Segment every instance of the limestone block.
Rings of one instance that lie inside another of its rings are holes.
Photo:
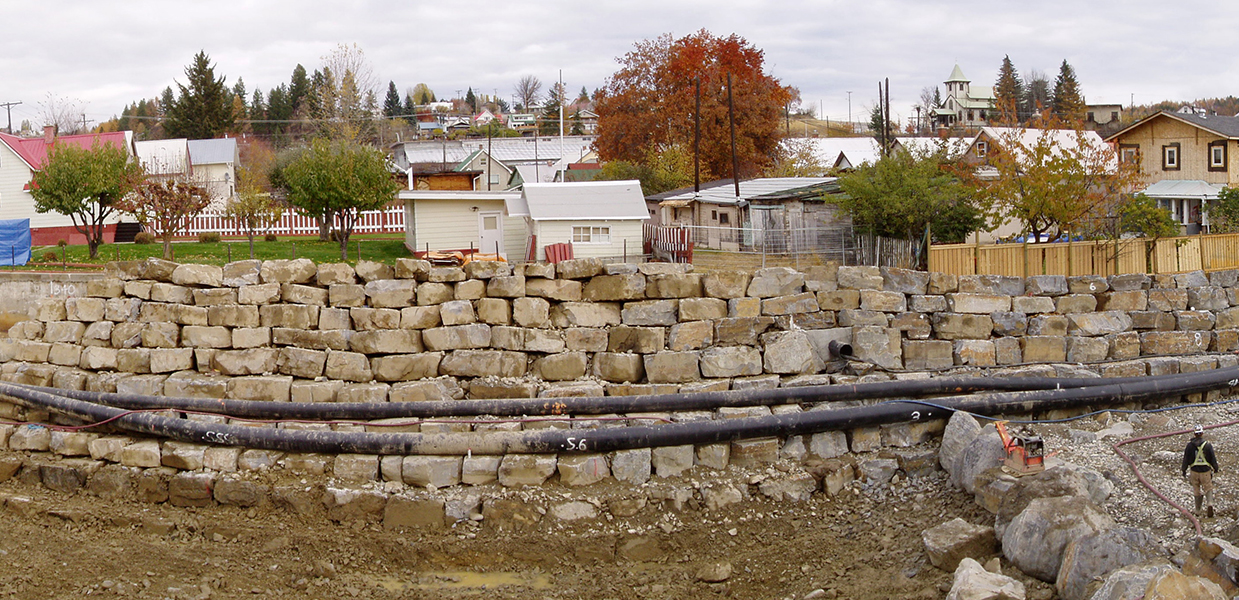
[[[497,480],[499,468],[503,457],[497,456],[472,455],[464,457],[461,470],[461,482],[468,485],[482,485]]]
[[[556,455],[536,454],[507,454],[502,458],[498,471],[498,481],[503,487],[541,486],[556,470]]]
[[[422,332],[422,342],[427,350],[435,351],[444,350],[485,348],[490,346],[491,338],[491,329],[489,325],[478,323],[446,327],[436,327],[427,329]]]
[[[512,311],[510,301],[500,298],[481,298],[476,301],[476,318],[482,322],[492,325],[506,325],[512,322]]]
[[[544,298],[517,298],[512,301],[513,322],[522,327],[545,328],[550,326],[550,303]]]
[[[402,308],[413,305],[414,299],[415,284],[412,280],[381,279],[369,281],[365,284],[365,292],[370,306],[376,308]],[[418,287],[418,305],[424,304],[420,301],[420,287]]]
[[[1025,294],[1024,279],[1019,277],[992,275],[972,275],[958,277],[958,292],[968,294],[1002,295],[1011,296],[1020,296]]]
[[[416,286],[416,304],[419,306],[435,306],[451,300],[455,299],[455,292],[454,287],[448,284],[439,282],[425,282]]]
[[[727,300],[728,306],[728,312],[727,316],[731,318],[748,317],[756,317],[760,315],[761,299],[757,298],[746,297],[742,298],[734,298]]]
[[[651,454],[651,465],[656,475],[663,478],[677,477],[694,466],[694,445],[681,445],[679,446],[666,446],[653,448]]]
[[[452,486],[461,482],[463,456],[445,456],[423,455],[420,456],[404,456],[401,468],[402,479],[405,484],[420,487],[440,488]]]
[[[761,375],[763,366],[762,355],[756,348],[745,346],[723,346],[708,348],[700,352],[700,364],[701,374],[707,378],[725,378],[756,375]]]
[[[75,321],[52,321],[43,325],[44,333],[41,341],[52,343],[59,342],[63,343],[76,344],[80,342],[87,326],[83,323]]]
[[[1089,313],[1095,311],[1097,306],[1097,297],[1091,294],[1080,294],[1076,293],[1058,297],[1055,300],[1055,312],[1061,314],[1084,313]]]
[[[1068,286],[1067,277],[1060,275],[1034,275],[1025,279],[1025,290],[1026,294],[1034,296],[1059,296],[1067,294],[1069,290]]]
[[[486,296],[494,298],[516,298],[526,296],[526,282],[524,276],[510,276],[498,276],[488,279],[486,286]]]
[[[327,356],[327,351],[300,348],[290,346],[280,348],[277,360],[277,372],[305,379],[314,379],[323,375]]]
[[[353,483],[363,483],[379,480],[379,457],[375,455],[351,454],[340,454],[335,457],[333,469],[333,476],[341,481]]]
[[[1092,313],[1078,313],[1068,315],[1068,333],[1075,336],[1099,336],[1132,330],[1132,319],[1127,313],[1116,310]]]
[[[486,283],[482,280],[470,280],[456,282],[453,287],[453,297],[457,300],[474,300],[479,299],[485,296]]]
[[[995,366],[997,362],[996,348],[993,341],[988,340],[956,340],[954,344],[953,355],[954,364],[960,365],[983,366]]]
[[[578,487],[590,485],[601,481],[610,476],[610,468],[604,454],[572,454],[559,457],[558,462],[558,469],[561,484],[571,487]]]
[[[934,332],[936,337],[944,340],[967,339],[989,339],[993,330],[993,321],[989,315],[952,313],[935,313],[932,318]]]
[[[891,267],[880,267],[880,272],[884,280],[883,289],[887,291],[896,292],[903,294],[925,294],[929,281],[929,273],[921,271]]]
[[[415,354],[399,354],[375,357],[371,359],[371,368],[375,380],[388,382],[399,381],[408,381],[434,377],[438,375],[439,365],[445,355],[441,352],[423,352]]]
[[[212,366],[222,374],[235,376],[260,374],[274,372],[277,366],[278,352],[275,348],[252,348],[241,350],[221,350],[216,352],[212,360]]]
[[[730,443],[729,458],[731,464],[741,467],[753,467],[765,465],[777,462],[779,455],[779,440],[775,438],[762,438],[758,439],[735,440]]]
[[[738,298],[746,295],[751,275],[747,272],[737,271],[714,271],[703,275],[702,280],[703,294],[708,297],[724,299]]]
[[[646,280],[644,275],[636,273],[625,275],[601,275],[590,278],[585,284],[582,293],[582,299],[589,302],[638,300],[646,297]]]
[[[693,321],[703,321],[726,318],[727,314],[727,301],[717,298],[685,298],[679,301],[678,316],[680,322]]]
[[[518,352],[491,350],[456,350],[446,354],[439,364],[440,374],[458,377],[519,377],[525,375],[527,358],[524,353]]]
[[[348,343],[352,351],[364,354],[403,354],[414,353],[423,351],[420,331],[409,329],[361,331],[353,333]]]
[[[1027,314],[1049,313],[1054,312],[1055,306],[1053,298],[1042,296],[1017,296],[1011,298],[1012,306],[1012,311]]]
[[[661,351],[665,348],[665,329],[657,327],[641,327],[619,326],[610,329],[607,351],[612,352],[634,352],[640,354],[649,354]]]
[[[193,297],[191,289],[183,286],[165,283],[155,283],[151,285],[150,300],[154,302],[159,302],[175,304],[193,304]]]
[[[1177,288],[1182,289],[1189,289],[1202,287],[1210,285],[1208,278],[1203,271],[1198,270],[1189,272],[1170,275],[1173,279]]]
[[[1164,289],[1158,288],[1148,290],[1148,310],[1155,311],[1171,311],[1184,310],[1188,308],[1188,294],[1186,290],[1180,289]]]
[[[625,302],[621,311],[621,320],[624,325],[635,326],[667,326],[675,324],[678,320],[677,311],[677,300],[651,300],[649,301]]]
[[[956,313],[987,314],[994,312],[1004,312],[1011,311],[1011,296],[979,294],[956,293],[946,295],[947,301],[951,311]]]
[[[181,331],[181,345],[185,347],[220,348],[231,348],[232,334],[228,328],[220,326],[215,327],[185,326]]]
[[[227,384],[229,397],[242,400],[269,401],[274,402],[289,402],[292,376],[268,375],[266,376],[255,376],[235,377],[229,380]]]
[[[594,375],[606,381],[617,382],[637,382],[642,380],[644,376],[644,364],[640,354],[624,353],[600,352],[594,355]]]
[[[418,306],[404,308],[399,311],[399,327],[406,329],[427,329],[440,326],[442,324],[440,312],[437,306]],[[387,320],[380,320],[376,314],[372,329],[386,328]],[[381,311],[390,309],[377,309]]]
[[[159,467],[161,463],[160,443],[155,440],[142,440],[123,446],[120,450],[120,464],[131,467],[152,468]]]
[[[325,374],[328,378],[345,381],[364,382],[370,381],[374,378],[366,355],[354,352],[329,351],[327,357],[325,365]]]
[[[618,325],[622,322],[620,303],[604,302],[599,303],[581,302],[562,302],[552,307],[550,311],[550,320],[553,325],[560,328],[577,327],[604,327]]]
[[[1067,338],[1067,361],[1078,363],[1092,363],[1104,361],[1109,357],[1110,344],[1108,340],[1104,338],[1071,336]]]
[[[1174,314],[1176,321],[1176,329],[1183,331],[1207,331],[1213,329],[1215,322],[1215,317],[1211,312],[1205,311],[1190,310],[1188,311],[1176,311]]]
[[[580,378],[585,375],[588,362],[587,355],[582,352],[567,352],[556,354],[549,354],[536,359],[531,367],[533,373],[546,381],[572,381]]]
[[[535,329],[516,329],[521,335],[520,347],[508,349],[547,353],[560,353],[565,351],[565,343],[563,333],[559,331]]]
[[[198,444],[174,441],[167,441],[162,444],[161,455],[162,465],[180,470],[194,471],[204,467],[204,456],[207,446]]]
[[[879,267],[857,266],[839,266],[837,273],[837,283],[839,289],[851,289],[855,290],[868,289],[879,290],[883,289],[885,282]]]
[[[357,284],[348,284],[339,283],[328,286],[328,304],[333,307],[347,307],[347,308],[364,306],[366,302],[366,296],[364,286]]]
[[[104,319],[106,312],[106,300],[102,298],[87,297],[87,298],[70,297],[65,299],[66,319],[72,321],[80,321],[90,323],[96,322]]]
[[[583,297],[583,284],[579,281],[564,279],[542,279],[526,279],[525,288],[527,296],[563,302],[580,302]]]
[[[1141,355],[1176,355],[1199,354],[1206,351],[1211,337],[1208,332],[1196,331],[1150,331],[1141,333]]]
[[[189,348],[159,348],[150,350],[150,373],[167,373],[192,369],[194,365],[194,359],[193,350]]]
[[[280,283],[266,283],[264,284],[258,284],[246,285],[238,288],[238,303],[245,305],[266,305],[273,304],[279,301],[281,293]]]
[[[990,313],[994,324],[993,329],[994,335],[999,336],[1023,336],[1027,331],[1028,322],[1027,317],[1024,313],[1012,312],[998,312]]]
[[[1144,330],[1170,331],[1174,329],[1177,323],[1174,314],[1160,311],[1133,311],[1127,314],[1132,318],[1133,329]]]
[[[824,291],[815,293],[821,310],[831,310],[836,311],[848,309],[860,309],[860,292],[856,290],[839,290],[835,291]]]
[[[615,451],[611,456],[611,473],[619,482],[638,485],[648,481],[652,471],[652,451],[648,448]]]
[[[1062,561],[1063,553],[1068,543],[1079,537],[1113,528],[1115,522],[1106,514],[1085,498],[1067,496],[1051,498],[1038,498],[1031,501],[1025,510],[1013,519],[1002,536],[1002,551],[1010,562],[1022,571],[1043,581],[1053,582],[1057,577]]]
[[[1148,294],[1143,290],[1131,290],[1127,291],[1115,291],[1099,294],[1098,310],[1109,311],[1145,311],[1148,305]]]
[[[116,277],[105,277],[103,278],[93,279],[86,282],[86,296],[96,298],[113,298],[120,297],[124,292],[124,281]]]
[[[1067,317],[1060,315],[1040,315],[1030,318],[1027,334],[1032,335],[1059,336],[1063,336],[1067,335],[1071,323]]]
[[[268,260],[261,263],[259,275],[262,283],[310,283],[317,275],[317,267],[311,259],[304,259],[281,260]]]
[[[356,271],[352,266],[345,263],[326,263],[317,265],[317,272],[315,278],[316,285],[326,288],[334,284],[354,284],[357,282]]]
[[[769,298],[799,294],[803,291],[804,281],[804,275],[788,267],[774,267],[757,270],[754,274],[748,285],[747,293],[748,297]]]
[[[674,351],[696,350],[710,345],[712,341],[714,328],[709,321],[691,321],[676,324],[670,328],[667,343],[667,348]]]
[[[1025,362],[1061,362],[1066,360],[1066,338],[1057,336],[1046,336],[1030,335],[1020,339],[1022,356]]]
[[[582,279],[600,275],[603,271],[602,260],[595,258],[582,258],[562,261],[556,264],[556,276],[562,279]]]
[[[669,273],[647,275],[646,296],[650,298],[694,298],[703,296],[702,274],[694,273]]]
[[[874,311],[845,309],[838,311],[838,325],[845,327],[853,327],[870,326],[887,327],[890,323],[890,318],[889,314]]]
[[[609,339],[607,330],[600,328],[581,328],[570,328],[564,331],[564,337],[566,348],[573,351],[602,352],[607,350]]]
[[[281,304],[277,305],[263,305],[259,307],[260,325],[264,327],[277,327],[295,329],[313,329],[317,326],[319,307],[311,305],[294,305]]]
[[[802,331],[786,331],[763,334],[761,338],[762,346],[763,368],[765,372],[783,374],[803,374],[820,372],[825,365],[815,352],[807,334]],[[867,357],[880,357],[881,361],[892,352],[889,348],[875,341],[861,350],[854,350],[858,353],[865,352]],[[900,350],[896,349],[893,354],[899,354]],[[899,332],[894,332],[897,340]],[[871,336],[876,340],[878,336]],[[747,372],[744,374],[757,374]]]
[[[83,349],[82,353],[79,360],[79,368],[95,371],[117,370],[117,350],[100,346],[91,346]]]
[[[787,315],[818,312],[819,307],[816,295],[810,291],[798,294],[766,298],[761,301],[761,315]],[[874,292],[881,294],[895,294],[892,292]]]
[[[66,320],[67,313],[64,299],[52,298],[39,299],[35,309],[35,320],[43,322],[62,321]]]
[[[644,368],[648,379],[651,383],[681,383],[699,380],[701,376],[699,364],[700,355],[696,352],[661,352],[653,354],[643,355]]]

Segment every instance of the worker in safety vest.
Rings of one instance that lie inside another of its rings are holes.
[[[1219,472],[1218,464],[1211,443],[1203,439],[1204,428],[1198,424],[1194,429],[1194,435],[1185,448],[1181,469],[1184,477],[1188,477],[1189,468],[1191,473],[1189,480],[1192,486],[1195,497],[1195,506],[1198,514],[1204,501],[1207,508],[1207,517],[1212,518],[1214,514],[1213,501],[1213,486],[1212,475]]]

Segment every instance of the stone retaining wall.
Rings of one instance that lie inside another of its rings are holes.
[[[474,262],[463,268],[434,268],[425,261],[316,265],[309,260],[237,262],[221,267],[151,261],[111,264],[108,276],[86,282],[82,297],[43,299],[30,320],[15,324],[0,345],[0,380],[108,392],[277,401],[401,401],[667,393],[857,382],[928,376],[923,371],[988,368],[996,375],[1127,376],[1184,372],[1237,364],[1230,352],[1239,345],[1238,271],[1147,277],[965,277],[869,267],[814,267],[803,273],[784,268],[699,274],[682,264],[605,265],[591,258],[548,265]],[[895,425],[781,440],[765,439],[596,454],[477,456],[299,455],[22,426],[0,426],[0,446],[32,454],[0,479],[22,473],[55,489],[121,485],[141,491],[148,472],[162,482],[168,499],[180,490],[206,496],[191,501],[234,503],[221,490],[273,467],[355,483],[376,482],[435,489],[492,483],[509,488],[555,481],[573,488],[609,479],[636,485],[696,468],[759,467],[784,459],[815,465],[807,485],[833,493],[856,477],[873,479],[935,470],[934,451],[922,448],[943,427],[940,422]],[[627,419],[701,420],[772,414],[767,406],[702,412],[472,425],[448,419],[405,425],[401,430],[426,432],[622,426]],[[828,354],[830,341],[850,342],[858,359],[849,372],[825,373],[841,364]],[[41,422],[47,414],[0,403],[0,418]],[[284,423],[278,426],[363,431],[371,426]],[[772,412],[797,411],[812,407],[782,406]]]

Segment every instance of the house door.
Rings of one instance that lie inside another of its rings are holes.
[[[490,254],[499,254],[506,258],[503,246],[502,211],[478,212],[479,252]]]

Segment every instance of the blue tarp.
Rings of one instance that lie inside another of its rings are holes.
[[[31,232],[29,219],[14,219],[10,220],[0,220],[0,266],[25,265],[30,260],[31,252]]]

